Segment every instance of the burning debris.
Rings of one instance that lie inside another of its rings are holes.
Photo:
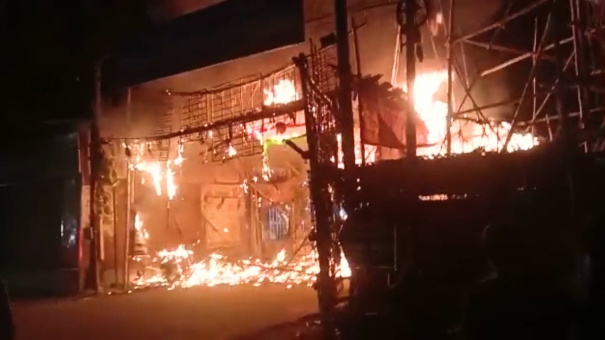
[[[287,260],[285,249],[278,252],[274,259],[270,261],[250,258],[244,259],[234,259],[215,253],[200,261],[195,260],[194,251],[183,244],[174,249],[165,249],[158,251],[156,255],[150,258],[144,255],[135,254],[134,260],[143,266],[144,270],[139,270],[132,283],[137,288],[160,286],[167,287],[171,289],[199,286],[235,285],[248,284],[259,286],[266,283],[273,283],[284,284],[289,288],[295,285],[314,285],[319,268],[315,250],[309,250],[292,255]],[[131,157],[130,169],[142,172],[141,180],[142,184],[149,184],[153,186],[158,196],[166,195],[171,201],[175,197],[178,187],[175,181],[174,173],[182,164],[184,160],[182,155],[183,149],[180,144],[175,157],[165,162],[153,161],[145,161],[144,156],[148,146],[143,143],[128,146]],[[135,217],[135,243],[143,246],[150,236],[144,225],[141,215],[137,213]],[[338,276],[345,278],[351,275],[346,259],[341,255],[341,261],[337,267]],[[268,168],[263,170],[269,172],[267,162],[262,163]]]
[[[312,250],[306,254],[296,254],[287,260],[285,250],[281,250],[272,261],[264,261],[257,259],[232,260],[227,257],[216,253],[199,262],[194,262],[193,257],[194,253],[182,245],[174,250],[161,250],[152,261],[151,267],[160,268],[161,272],[155,271],[150,277],[140,276],[133,283],[136,288],[141,288],[153,286],[166,286],[171,289],[178,288],[187,288],[197,286],[237,285],[248,284],[256,286],[269,283],[285,284],[289,289],[294,285],[303,285],[312,286],[315,282],[319,269],[316,252]],[[337,277],[346,278],[350,277],[351,271],[345,258],[341,255],[341,261],[337,268]]]

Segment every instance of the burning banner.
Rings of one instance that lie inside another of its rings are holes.
[[[361,119],[361,141],[365,144],[386,147],[396,149],[405,149],[406,145],[405,132],[405,128],[407,120],[410,116],[414,119],[417,133],[417,144],[426,144],[429,132],[423,120],[419,118],[404,100],[404,94],[402,90],[394,87],[387,83],[379,84],[380,76],[373,76],[360,79],[356,85],[357,94],[363,98],[364,109]]]
[[[447,120],[447,103],[435,99],[435,95],[443,84],[448,80],[447,71],[442,70],[420,74],[416,77],[412,93],[414,108],[410,108],[405,99],[406,94],[400,88],[394,87],[387,83],[379,83],[380,76],[365,77],[359,80],[356,85],[356,93],[362,97],[365,108],[362,120],[361,138],[363,143],[396,149],[405,149],[405,132],[406,116],[413,112],[416,123],[418,155],[429,157],[446,154]],[[511,138],[506,151],[527,150],[539,144],[538,139],[529,133],[517,132],[511,132],[511,123],[490,121],[483,123],[466,120],[454,120],[450,126],[450,133],[452,138],[451,151],[456,154],[471,152],[478,149],[490,152],[501,151],[504,146],[504,142],[510,133]]]

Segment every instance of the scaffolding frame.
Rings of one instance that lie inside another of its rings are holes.
[[[486,160],[479,155],[451,157],[452,125],[455,120],[473,121],[489,127],[493,121],[482,111],[500,107],[513,106],[508,121],[512,127],[501,144],[501,153],[506,153],[513,134],[520,129],[526,129],[535,134],[545,131],[547,141],[552,142],[558,137],[568,137],[572,135],[577,138],[565,140],[584,145],[584,152],[600,151],[604,143],[600,141],[602,128],[601,119],[597,116],[605,109],[599,106],[602,101],[596,76],[603,73],[603,53],[596,50],[598,32],[602,32],[603,5],[584,0],[535,0],[510,14],[510,7],[500,19],[473,32],[461,34],[455,24],[455,0],[438,0],[439,7],[448,11],[445,21],[447,74],[447,95],[448,117],[446,124],[445,146],[447,150],[445,160],[451,159],[453,166],[482,164]],[[359,171],[365,168],[338,170],[325,156],[334,151],[334,145],[329,142],[336,132],[346,133],[341,125],[347,113],[325,105],[321,100],[322,92],[314,73],[302,59],[297,64],[301,71],[310,157],[311,161],[311,195],[315,207],[316,243],[319,255],[320,271],[317,288],[322,322],[328,337],[333,331],[336,306],[339,301],[335,296],[336,279],[333,274],[333,265],[338,257],[334,250],[338,240],[339,221],[326,206],[328,200],[333,204],[352,202],[361,204],[361,200],[346,192],[352,178],[370,178],[378,173],[369,168],[363,176]],[[531,61],[531,67],[519,97],[480,106],[472,92],[481,78],[508,68],[522,61]],[[400,10],[404,7],[406,23],[400,23],[400,33],[406,37],[407,88],[413,88],[417,55],[414,49],[420,41],[410,40],[421,27],[416,25],[418,12],[425,6],[425,16],[429,15],[427,2],[416,0],[401,0]],[[498,33],[507,28],[507,24],[516,19],[534,15],[535,21],[531,51],[506,46],[497,40]],[[468,76],[469,66],[465,51],[470,45],[486,50],[486,56],[478,64],[475,74]],[[432,161],[421,160],[421,164],[408,160],[405,167],[419,178],[435,167]],[[571,158],[561,164],[551,152],[540,149],[533,154],[543,158],[560,170],[567,167]],[[513,53],[513,57],[499,64],[486,66],[487,52]],[[408,158],[416,158],[415,128],[407,127]],[[408,195],[409,204],[414,205],[422,185],[413,186],[413,178],[407,187],[412,188]],[[424,190],[435,191],[446,183],[430,183],[425,180]],[[544,68],[555,74],[553,79],[542,78],[537,71]],[[461,87],[465,93],[461,101],[454,98],[454,87]],[[531,100],[531,114],[524,119],[522,106]],[[334,121],[337,129],[322,128],[322,120]],[[384,165],[393,169],[392,175],[403,170],[400,163]],[[479,35],[491,35],[487,43],[475,40]],[[569,21],[572,25],[566,29],[556,24]],[[592,137],[590,141],[582,137],[581,129]],[[471,105],[471,109],[462,109],[467,100]],[[570,93],[575,94],[573,100],[563,96]],[[517,154],[511,154],[511,160],[517,163]],[[338,195],[328,195],[334,190],[342,190]],[[343,146],[343,153],[354,151]],[[397,191],[403,187],[392,183]],[[451,187],[449,191],[465,190]],[[338,48],[349,48],[344,43]],[[377,204],[381,197],[374,197]],[[545,14],[547,20],[540,20]],[[425,192],[430,195],[436,192]]]
[[[595,75],[602,73],[605,59],[597,47],[599,42],[595,33],[602,31],[603,3],[584,0],[534,0],[511,14],[510,6],[500,19],[473,32],[461,34],[455,24],[455,0],[439,0],[439,7],[448,11],[444,24],[447,38],[448,100],[447,151],[451,152],[451,126],[455,119],[470,119],[483,123],[490,123],[483,110],[504,107],[512,107],[510,120],[511,129],[501,146],[504,152],[515,130],[526,129],[535,134],[545,134],[544,140],[551,141],[574,123],[579,129],[593,129],[601,127],[598,115],[604,112],[602,93]],[[531,68],[519,97],[479,106],[472,93],[481,78],[507,69],[523,61],[531,61]],[[497,42],[499,33],[513,21],[534,16],[533,46],[530,51],[509,47]],[[471,46],[484,49],[485,55],[479,62],[475,74],[467,75],[469,67],[465,49]],[[495,65],[485,65],[490,51],[513,54],[511,58]],[[550,70],[556,75],[552,81],[541,79],[538,70],[548,68],[550,63]],[[597,151],[602,149],[602,142],[585,143],[585,151]],[[453,98],[453,87],[461,87],[466,94],[460,99]],[[523,107],[531,101],[531,116],[523,117]],[[477,41],[479,35],[490,35],[488,43]],[[575,92],[577,98],[572,102],[569,98],[569,92]],[[473,106],[469,109],[461,109],[467,101]],[[562,27],[561,22],[571,22],[570,27]],[[565,96],[565,103],[558,102]],[[477,117],[468,117],[472,113]]]

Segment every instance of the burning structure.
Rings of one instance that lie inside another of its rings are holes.
[[[420,273],[449,289],[426,293],[444,297],[435,305],[455,307],[457,298],[486,273],[486,260],[479,247],[481,231],[488,224],[507,215],[521,195],[539,196],[537,205],[553,207],[567,219],[578,221],[580,212],[591,216],[597,213],[597,197],[603,183],[597,166],[600,149],[598,94],[592,91],[602,81],[597,76],[603,52],[591,46],[584,32],[599,32],[601,5],[571,0],[571,13],[560,1],[537,0],[518,9],[508,8],[502,18],[471,34],[455,34],[455,6],[452,1],[437,12],[434,1],[401,1],[397,8],[398,32],[391,84],[381,83],[379,78],[350,72],[346,1],[336,1],[337,32],[313,44],[290,65],[269,74],[241,79],[212,89],[191,92],[169,91],[164,95],[169,104],[156,135],[111,139],[115,154],[125,155],[122,176],[128,180],[126,240],[138,248],[124,247],[127,260],[124,282],[142,286],[157,284],[180,286],[275,282],[316,284],[324,328],[331,330],[336,320],[336,305],[345,300],[357,315],[388,310],[390,306],[385,302],[389,286],[399,286],[412,273]],[[521,61],[525,78],[517,98],[479,104],[473,89],[480,79]],[[520,17],[528,18],[530,12],[537,23],[532,52],[498,45],[492,36],[486,43],[478,39]],[[471,46],[519,55],[498,65],[477,64],[471,77],[464,51]],[[427,72],[416,67],[430,42],[434,49],[432,59],[446,60]],[[444,319],[446,333],[459,324],[459,311],[444,316],[430,310],[431,317]],[[575,24],[568,30],[555,28],[554,21],[570,14]],[[404,42],[406,54],[405,81],[400,78],[398,62]],[[351,278],[349,299],[338,298],[343,278]],[[164,240],[159,225],[170,231],[175,240],[153,245],[154,237]],[[188,203],[195,214],[179,220],[178,207]],[[146,205],[136,193],[148,192],[162,198]],[[484,113],[496,107],[507,114],[489,115]],[[595,62],[592,72],[584,68],[590,59]],[[590,35],[590,42],[598,42],[598,36]],[[201,181],[200,173],[213,175]]]

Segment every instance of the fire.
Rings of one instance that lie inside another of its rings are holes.
[[[294,101],[300,99],[293,81],[286,79],[282,79],[275,85],[274,85],[272,90],[265,89],[264,92],[265,96],[264,105],[267,106],[280,105],[287,104]]]
[[[132,145],[124,145],[124,147],[128,148],[133,155],[130,159],[129,167],[133,170],[137,170],[151,177],[151,181],[158,196],[162,196],[164,192],[171,201],[176,195],[178,188],[175,181],[175,169],[180,167],[184,160],[183,155],[184,146],[179,143],[177,147],[177,153],[175,157],[165,162],[157,161],[146,161],[143,156],[147,147],[150,146],[146,143],[140,143]],[[147,181],[144,176],[141,180],[143,184]]]
[[[166,181],[167,195],[169,199],[173,199],[175,196],[177,191],[177,187],[175,183],[174,177],[175,173],[174,172],[170,167],[170,163],[171,162],[167,163],[166,172]]]
[[[418,149],[418,155],[428,157],[446,154],[446,138],[447,106],[445,102],[433,99],[435,95],[441,86],[447,81],[448,73],[444,70],[419,74],[416,78],[413,91],[414,107],[420,117],[428,129],[427,144]],[[452,153],[465,153],[480,149],[489,152],[501,151],[507,137],[511,130],[511,124],[507,122],[492,122],[484,124],[468,121],[456,120],[451,124],[450,131],[452,139],[451,149]],[[299,99],[299,95],[294,84],[291,80],[282,79],[270,90],[265,90],[265,106],[286,104]],[[512,133],[510,141],[507,146],[507,152],[531,149],[539,143],[537,138],[529,133]],[[263,144],[271,140],[280,142],[291,136],[266,136],[257,129],[250,129],[249,133]],[[361,145],[356,145],[356,155],[357,163],[361,163]],[[373,151],[366,148],[366,154],[370,163],[374,160]],[[270,171],[264,163],[263,168],[267,168],[263,173],[269,176]],[[228,154],[233,157],[236,153],[230,149]]]
[[[146,287],[152,285],[160,285],[172,288],[186,288],[197,286],[237,285],[248,284],[259,286],[266,283],[276,283],[285,284],[289,289],[294,285],[313,285],[319,272],[316,251],[311,251],[306,254],[297,256],[287,260],[286,251],[282,250],[276,254],[275,258],[271,261],[264,262],[258,259],[248,259],[236,261],[231,261],[226,257],[216,253],[212,254],[202,261],[193,262],[193,252],[182,245],[173,250],[163,250],[159,252],[152,262],[162,267],[162,274],[158,273],[149,277],[140,277],[134,281],[135,287]],[[345,257],[341,255],[341,260],[337,267],[336,276],[343,278],[351,277],[351,270]]]
[[[136,231],[140,237],[144,240],[150,239],[149,238],[149,234],[145,228],[143,226],[143,222],[138,212],[135,216],[135,221],[134,226]]]
[[[163,177],[162,164],[159,162],[138,162],[133,165],[133,168],[137,170],[147,174],[151,176],[153,185],[158,196],[161,196],[163,192],[162,187]],[[144,184],[144,179],[142,179],[142,180]]]
[[[159,251],[154,258],[138,257],[132,257],[137,263],[145,265],[145,270],[133,282],[134,286],[139,288],[153,286],[165,286],[171,289],[198,286],[232,285],[249,284],[256,286],[266,283],[280,283],[290,288],[294,285],[312,285],[316,280],[319,269],[316,252],[312,251],[296,256],[287,256],[285,249],[278,252],[273,260],[265,261],[250,258],[241,260],[233,260],[217,253],[208,256],[199,262],[194,259],[194,252],[182,244],[175,249]],[[133,153],[130,165],[131,169],[138,170],[149,176],[157,194],[162,195],[165,191],[168,198],[172,199],[175,195],[178,187],[175,182],[175,170],[183,163],[182,148],[180,145],[176,157],[165,162],[153,161],[146,161],[142,157],[143,152]],[[150,237],[144,226],[141,216],[137,213],[135,217],[135,234],[141,244]],[[350,277],[351,271],[345,257],[341,256],[336,275],[343,278]],[[144,143],[131,148],[137,150],[145,150]],[[235,155],[234,148],[231,152]],[[230,231],[225,228],[224,232]]]
[[[421,74],[416,77],[413,91],[414,107],[416,111],[425,124],[428,130],[428,146],[418,149],[419,156],[429,156],[442,155],[446,153],[445,141],[446,137],[447,103],[433,99],[436,93],[447,80],[448,72],[443,70]],[[451,153],[466,153],[478,149],[483,149],[487,151],[501,151],[506,138],[511,129],[511,124],[506,122],[483,124],[455,120],[450,129],[452,140]],[[529,133],[513,133],[506,151],[526,150],[538,145],[538,139]]]

